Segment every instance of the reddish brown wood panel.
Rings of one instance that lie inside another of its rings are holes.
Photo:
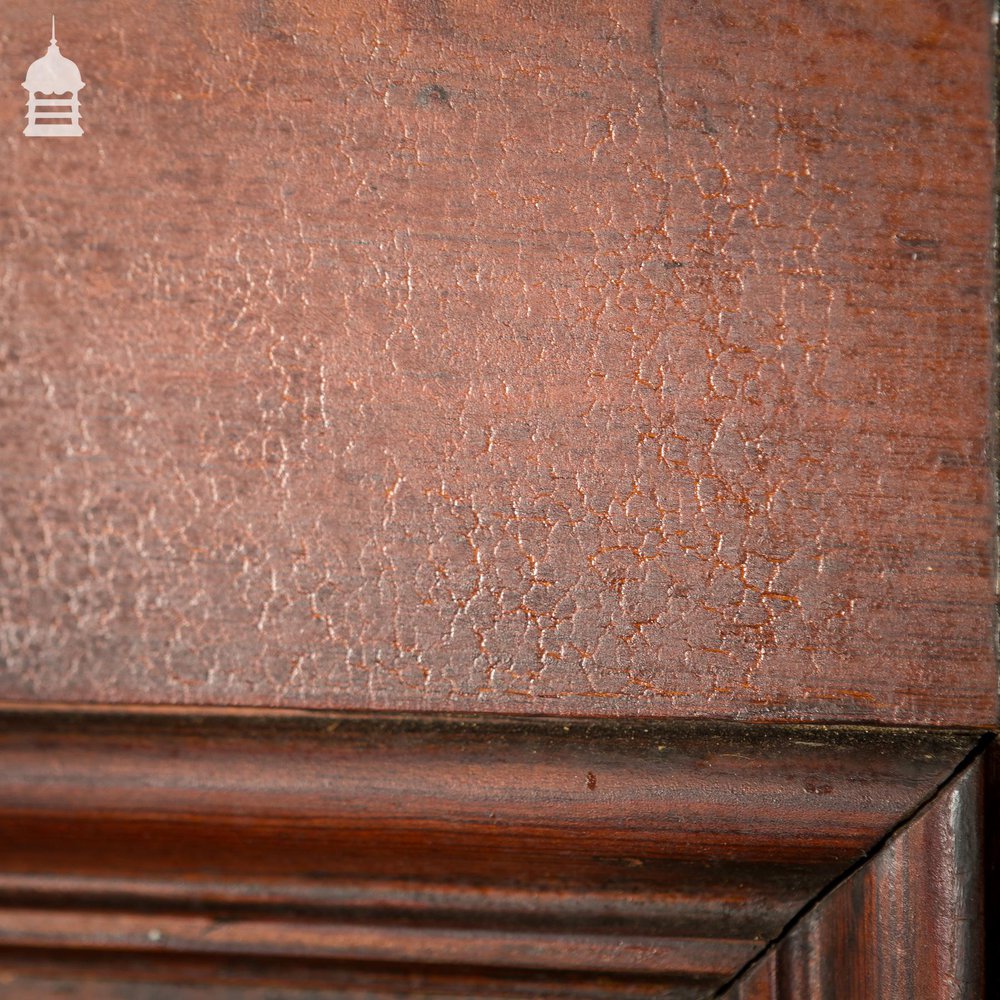
[[[942,785],[976,741],[967,733],[680,724],[308,714],[37,712],[0,714],[0,969],[14,978],[71,977],[89,955],[90,974],[177,981],[191,964],[204,980],[225,985],[227,975],[289,987],[349,982],[353,974],[461,986],[465,994],[701,998],[729,981],[821,891]]]
[[[729,1000],[979,1000],[987,995],[984,980],[984,954],[983,762],[980,757],[871,859],[810,911],[725,997]]]
[[[3,159],[0,414],[0,695],[15,699],[885,721],[987,726],[997,718],[991,634],[992,492],[988,461],[992,204],[990,6],[983,0],[818,3],[795,0],[533,3],[223,0],[209,4],[84,0],[64,12],[59,38],[84,75],[82,140],[22,138],[23,94],[13,83],[0,94]],[[45,50],[49,9],[15,0],[5,3],[1,58],[13,74]]]

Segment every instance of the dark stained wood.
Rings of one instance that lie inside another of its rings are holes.
[[[502,995],[568,995],[589,976],[583,995],[702,997],[730,979],[826,885],[870,851],[881,835],[935,792],[977,741],[975,734],[721,724],[285,713],[9,710],[0,717],[0,964],[13,978],[65,978],[83,954],[93,956],[92,974],[129,957],[144,956],[145,982],[175,981],[188,963],[211,963],[206,981],[226,988],[226,967],[249,979],[255,962],[266,966],[259,979],[292,989],[299,981],[280,972],[292,964],[327,987],[357,965],[378,977],[428,977],[445,989]]]
[[[65,953],[39,961],[38,953],[9,960],[5,953],[0,976],[0,997],[4,1000],[51,1000],[73,996],[74,1000],[231,1000],[315,1000],[405,997],[476,997],[578,1000],[616,1000],[620,998],[652,998],[672,1000],[703,1000],[706,990],[690,983],[671,984],[659,978],[646,981],[595,974],[553,976],[523,972],[504,974],[503,970],[436,970],[428,968],[341,966],[321,966],[308,962],[272,964],[253,959],[206,962],[162,961],[162,956],[149,954],[128,956],[81,954],[68,961]],[[39,968],[51,970],[47,976],[39,976]]]
[[[985,871],[984,884],[985,910],[983,936],[986,946],[985,955],[986,997],[1000,996],[1000,949],[995,945],[1000,939],[1000,749],[995,738],[989,745],[984,756],[984,865]]]
[[[631,0],[566,4],[222,0],[208,4],[91,0],[59,12],[62,51],[81,65],[84,139],[57,141],[22,138],[23,94],[13,83],[0,91],[0,575],[0,696],[8,699],[782,720],[848,720],[988,727],[998,718],[993,647],[993,504],[989,454],[992,192],[990,5],[983,1]],[[49,8],[6,2],[0,52],[10,78],[45,50]]]
[[[983,760],[979,757],[873,857],[818,904],[726,994],[726,1000],[976,1000],[987,996],[984,983]]]

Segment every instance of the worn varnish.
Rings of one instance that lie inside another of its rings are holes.
[[[979,758],[917,817],[891,838],[884,848],[818,904],[725,995],[725,1000],[973,1000],[996,995],[994,981],[988,991],[984,980],[983,763]]]
[[[0,460],[0,694],[8,699],[222,704],[989,725],[997,717],[991,637],[991,490],[987,467],[991,190],[989,5],[983,2],[698,2],[554,4],[261,2],[132,3],[91,0],[60,16],[60,44],[83,71],[83,140],[25,140],[21,90],[2,88]],[[14,73],[44,51],[49,13],[22,1],[5,6],[0,55]]]
[[[991,6],[985,0],[495,3],[219,0],[210,4],[84,0],[59,13],[59,41],[84,74],[82,141],[23,139],[24,91],[0,86],[0,976],[0,1000],[62,996],[131,1000],[411,996],[705,1000],[968,1000],[996,992],[996,967],[984,970],[985,940],[997,927],[997,831],[984,838],[983,729],[996,726],[991,328],[992,252]],[[48,40],[48,13],[17,0],[0,17],[0,61],[17,80]]]
[[[3,976],[33,996],[23,980],[80,976],[115,981],[231,983],[323,990],[381,981],[388,995],[586,996],[703,998],[732,979],[821,891],[936,792],[977,741],[971,734],[830,728],[466,718],[337,715],[35,710],[0,714],[0,998]]]

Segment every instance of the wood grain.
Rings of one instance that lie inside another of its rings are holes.
[[[818,3],[795,0],[533,3],[222,0],[210,4],[82,0],[59,18],[61,48],[82,67],[83,140],[25,140],[19,88],[0,93],[0,255],[0,695],[8,699],[785,720],[848,720],[990,727],[997,717],[993,632],[993,510],[989,455],[992,162],[990,8],[983,0]],[[5,4],[0,56],[13,72],[44,51],[49,12],[17,0]]]
[[[5,1000],[55,1000],[73,996],[74,1000],[252,1000],[386,1000],[403,996],[423,998],[455,997],[467,1000],[472,997],[579,1000],[615,1000],[619,998],[656,998],[660,1000],[704,1000],[705,990],[689,983],[665,983],[662,978],[645,981],[592,974],[554,977],[523,972],[518,974],[484,973],[471,970],[446,970],[317,965],[309,962],[274,964],[246,958],[224,962],[162,961],[160,956],[146,954],[133,956],[89,955],[67,959],[65,953],[40,960],[38,953],[9,960],[5,954],[0,979],[0,996]],[[48,968],[48,976],[39,975],[40,968]]]
[[[871,859],[810,911],[726,996],[726,1000],[977,1000],[995,994],[986,992],[984,976],[986,941],[984,936],[983,763],[981,756]]]
[[[730,979],[826,885],[871,850],[885,830],[909,815],[942,784],[977,740],[973,734],[699,723],[651,724],[530,719],[332,715],[316,713],[59,712],[7,710],[0,720],[0,966],[14,984],[33,978],[71,979],[80,964],[115,978],[177,982],[186,968],[222,989],[240,982],[306,989],[391,980],[398,991],[408,976],[463,994],[702,997]]]

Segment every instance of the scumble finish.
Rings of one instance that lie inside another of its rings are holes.
[[[0,93],[5,180],[0,199],[0,696],[13,699],[917,722],[985,726],[997,717],[991,635],[992,500],[987,458],[991,198],[989,9],[978,0],[915,4],[770,2],[333,4],[330,0],[133,4],[97,0],[60,23],[60,39],[88,79],[86,137],[70,144],[21,138],[21,91]],[[7,66],[28,65],[49,26],[26,2],[5,11],[0,51]]]

